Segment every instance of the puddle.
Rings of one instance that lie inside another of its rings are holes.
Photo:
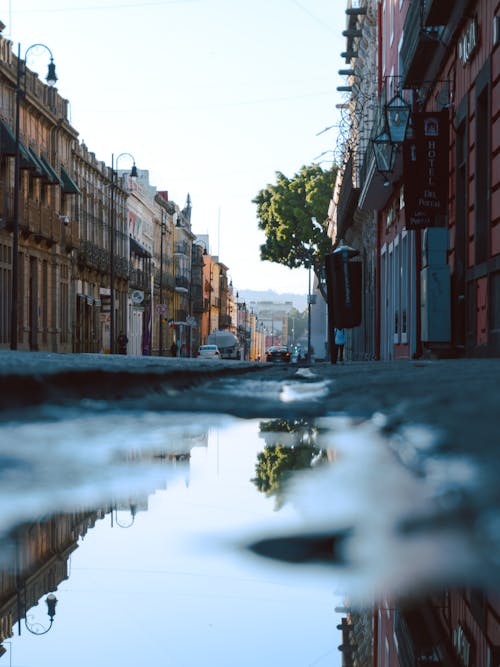
[[[423,648],[423,638],[415,636],[414,626],[436,625],[429,599],[467,587],[486,597],[498,587],[500,527],[496,486],[486,484],[478,462],[441,451],[439,433],[411,424],[389,434],[382,414],[365,421],[338,414],[314,419],[243,419],[212,414],[90,411],[57,408],[57,420],[49,407],[30,423],[7,422],[1,427],[0,482],[0,666],[63,666],[214,665],[221,667],[285,664],[289,667],[339,665],[355,628],[370,626],[372,645],[381,623],[392,619],[393,634]],[[52,623],[45,600],[51,591],[58,598]],[[426,649],[429,656],[444,640],[438,631]],[[311,381],[307,392],[320,397],[325,388]],[[296,389],[291,385],[284,400],[295,401]],[[411,611],[400,611],[411,600]]]

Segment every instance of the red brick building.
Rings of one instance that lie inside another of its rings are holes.
[[[350,137],[334,194],[331,233],[334,244],[343,239],[359,250],[364,261],[364,276],[372,280],[374,255],[375,263],[377,307],[363,316],[364,331],[375,331],[377,358],[418,357],[427,353],[474,356],[500,355],[500,3],[495,0],[365,0],[355,3],[347,1],[347,50],[343,55],[350,66],[348,85],[339,89],[350,91]],[[404,136],[396,142],[388,126],[400,122],[401,108],[390,115],[390,108],[395,99],[408,105],[411,120]],[[370,352],[354,329],[351,333],[352,358],[362,358]],[[429,140],[424,156],[420,132],[432,127],[440,127]],[[368,248],[366,231],[372,224],[376,230],[376,238]],[[424,179],[427,172],[437,183],[437,190]],[[444,176],[435,179],[440,168]]]

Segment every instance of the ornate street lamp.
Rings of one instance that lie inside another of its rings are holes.
[[[397,154],[405,140],[410,120],[411,112],[411,105],[397,92],[383,108],[383,112],[385,120],[385,125],[381,132],[372,139],[372,145],[373,147],[377,171],[383,174],[385,178],[384,185],[389,187],[390,183],[388,175],[394,171]]]
[[[42,624],[37,622],[30,624],[29,625],[26,614],[24,621],[26,629],[31,633],[37,635],[42,635],[47,633],[51,629],[56,611],[57,599],[53,593],[49,593],[45,600],[47,607],[47,612],[50,621],[49,626],[45,628]]]
[[[383,174],[385,178],[384,185],[386,186],[391,185],[387,175],[393,172],[396,158],[396,145],[391,141],[390,136],[386,130],[384,130],[372,140],[376,166],[377,171]]]
[[[398,145],[402,144],[405,140],[410,119],[411,109],[410,104],[398,93],[385,105],[385,113],[388,132],[391,142]]]
[[[19,249],[19,230],[20,222],[19,218],[20,200],[20,167],[21,161],[20,138],[20,113],[21,99],[26,93],[26,61],[29,51],[38,48],[45,50],[49,53],[50,59],[46,81],[49,86],[54,86],[57,81],[57,77],[52,52],[45,44],[37,43],[27,48],[23,60],[21,58],[21,47],[18,43],[17,69],[15,105],[15,150],[14,173],[14,209],[13,213],[14,221],[12,255],[12,269],[11,292],[10,350],[16,350],[18,343],[18,293],[19,275],[18,255]]]
[[[114,255],[115,249],[116,217],[115,194],[117,185],[118,169],[118,163],[120,158],[127,156],[132,159],[133,165],[130,173],[130,177],[137,178],[138,174],[134,157],[129,153],[120,153],[117,157],[115,162],[114,154],[112,155],[111,174],[110,220],[110,236],[109,240],[110,258],[110,352],[112,355],[115,351],[115,317],[114,306],[115,302],[114,293],[115,269],[115,259]]]
[[[121,528],[130,528],[134,524],[137,511],[137,507],[134,503],[130,503],[130,519],[127,521],[119,521],[118,510],[116,506],[112,509],[111,514],[111,527],[113,527],[114,523]]]

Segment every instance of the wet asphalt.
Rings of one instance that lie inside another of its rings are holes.
[[[30,420],[30,411],[44,403],[79,404],[89,400],[106,401],[111,408],[115,406],[159,410],[227,413],[242,417],[280,417],[293,418],[343,414],[364,419],[381,413],[387,431],[396,431],[403,426],[425,424],[440,431],[443,445],[461,451],[473,450],[476,455],[497,457],[500,449],[500,358],[350,362],[339,365],[323,362],[304,365],[169,358],[87,354],[60,354],[0,351],[0,418],[4,419],[14,412]]]

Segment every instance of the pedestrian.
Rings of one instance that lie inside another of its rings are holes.
[[[344,357],[345,335],[345,330],[342,328],[334,328],[334,337],[335,349],[334,362],[344,363]]]
[[[176,357],[177,355],[177,343],[174,341],[173,341],[170,348],[171,356]]]
[[[121,330],[119,335],[117,339],[118,345],[118,350],[119,354],[123,354],[125,355],[127,354],[127,350],[128,338],[123,330]]]

